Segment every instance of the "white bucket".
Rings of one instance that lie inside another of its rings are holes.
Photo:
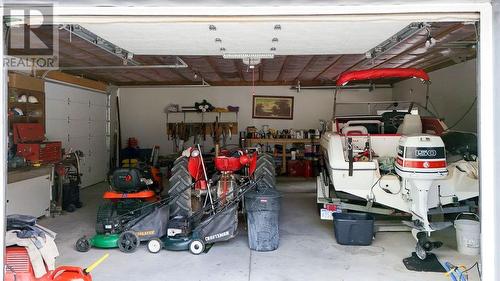
[[[476,214],[470,213],[460,213],[456,218],[454,222],[454,226],[456,230],[457,247],[459,252],[466,255],[478,255],[480,251],[480,225],[479,218]],[[459,219],[460,215],[470,215],[474,216],[478,220],[466,219]]]

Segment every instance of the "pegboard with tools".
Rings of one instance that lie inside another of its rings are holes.
[[[238,112],[170,112],[166,114],[167,118],[166,123],[166,132],[169,140],[174,140],[174,149],[178,151],[180,149],[192,138],[193,144],[206,142],[208,136],[208,141],[213,141],[213,145],[218,144],[222,146],[226,145],[227,141],[233,138],[238,138]]]

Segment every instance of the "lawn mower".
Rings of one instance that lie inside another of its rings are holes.
[[[227,194],[231,196],[230,200],[220,197],[213,202],[213,205],[209,205],[188,217],[177,216],[173,218],[168,222],[166,235],[162,237],[149,240],[147,247],[151,253],[157,253],[162,249],[177,251],[189,250],[193,254],[198,255],[205,251],[207,245],[213,244],[217,242],[227,241],[233,238],[237,235],[238,221],[238,206],[245,193],[256,187],[260,179],[252,180],[241,185],[238,190],[234,190]]]
[[[207,172],[199,144],[198,146],[189,148],[183,151],[181,156],[175,161],[171,171],[171,176],[169,180],[169,193],[177,193],[181,190],[185,190],[179,197],[175,199],[170,209],[170,216],[174,217],[178,216],[187,217],[191,216],[194,212],[208,205],[213,205],[215,198],[220,198],[219,203],[223,204],[227,200],[231,200],[233,195],[232,191],[237,190],[239,186],[251,180],[259,179],[259,186],[275,188],[275,168],[274,159],[271,155],[255,151],[238,149],[234,150],[222,150],[214,159],[215,173],[209,177]],[[184,187],[194,184],[194,188],[188,189]]]
[[[141,218],[156,211],[161,212],[161,208],[156,208],[154,202],[164,202],[159,199],[159,194],[149,188],[153,181],[151,178],[145,178],[139,169],[135,168],[119,168],[113,172],[112,179],[112,189],[104,193],[103,197],[106,201],[98,208],[96,223],[96,235],[89,239],[85,236],[79,239],[76,244],[76,250],[83,252],[89,251],[90,247],[105,248],[114,248],[119,247],[121,240],[129,241],[134,238],[128,233],[122,233],[139,222]],[[120,248],[125,251],[127,250]]]
[[[275,173],[274,160],[271,156],[243,150],[223,151],[214,160],[215,167],[217,172],[208,180],[202,154],[199,146],[186,149],[182,156],[176,160],[173,167],[169,193],[179,193],[183,190],[182,194],[174,199],[170,209],[170,219],[168,223],[166,235],[157,239],[153,239],[148,242],[148,250],[153,253],[157,253],[163,248],[170,250],[188,250],[195,255],[204,252],[206,245],[229,240],[235,236],[238,224],[238,211],[239,203],[245,193],[255,187],[275,188]],[[194,188],[185,188],[190,186]]]

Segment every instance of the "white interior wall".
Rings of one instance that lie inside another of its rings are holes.
[[[129,136],[138,138],[140,147],[150,147],[156,144],[160,145],[161,153],[169,153],[173,151],[172,142],[167,139],[166,130],[166,116],[163,109],[170,103],[191,106],[195,103],[205,99],[218,107],[224,107],[228,105],[239,106],[240,110],[238,114],[239,130],[244,130],[248,126],[255,126],[260,129],[264,125],[268,125],[272,128],[283,129],[295,128],[302,129],[319,128],[319,119],[330,120],[332,116],[333,104],[333,90],[303,90],[299,93],[287,86],[266,86],[256,87],[255,95],[294,96],[294,120],[252,119],[252,98],[251,87],[243,86],[235,86],[231,87],[207,87],[159,88],[119,88],[122,137],[123,143]],[[338,98],[339,102],[345,101],[390,100],[392,96],[392,89],[378,89],[371,92],[364,90],[345,90]],[[366,113],[362,111],[358,111],[358,107],[341,106],[338,110],[340,115],[351,112],[358,113]],[[238,137],[234,136],[230,143],[238,143]],[[208,136],[205,143],[209,147],[212,141]],[[361,110],[366,110],[363,106]]]
[[[429,73],[431,81],[430,91],[431,110],[435,105],[435,111],[444,121],[449,126],[455,124],[465,113],[474,101],[474,99],[477,95],[476,76],[476,67],[477,61],[474,59]],[[413,100],[418,102],[424,106],[425,100],[426,87],[418,79],[409,79],[395,84],[393,90],[394,99],[399,100]],[[464,119],[453,128],[454,130],[463,131],[477,132],[477,102]]]

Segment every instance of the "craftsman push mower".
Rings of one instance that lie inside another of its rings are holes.
[[[175,197],[170,206],[170,219],[168,223],[166,235],[160,238],[149,240],[148,245],[148,250],[153,253],[159,252],[163,248],[170,250],[188,250],[195,255],[204,252],[206,245],[229,240],[236,235],[238,224],[238,209],[245,193],[256,187],[263,188],[275,188],[275,172],[274,159],[270,155],[249,151],[238,150],[232,151],[222,151],[220,155],[215,157],[214,162],[217,173],[208,178],[200,147],[199,146],[186,149],[182,156],[176,160],[173,167],[169,193],[182,195]]]
[[[238,210],[239,204],[245,193],[256,187],[260,179],[254,181],[250,181],[239,187],[239,190],[234,190],[228,194],[233,198],[222,204],[223,198],[218,198],[211,204],[204,207],[189,217],[176,216],[168,222],[166,235],[162,237],[149,240],[147,247],[151,253],[157,253],[163,248],[168,250],[175,251],[189,250],[193,254],[198,255],[205,251],[207,245],[213,244],[217,242],[227,241],[233,238],[237,235],[238,221]]]
[[[87,252],[91,247],[104,248],[114,248],[118,247],[125,252],[130,252],[136,249],[131,245],[137,245],[139,241],[137,237],[141,235],[149,238],[152,230],[148,228],[141,223],[145,218],[152,217],[161,217],[165,216],[168,221],[168,208],[162,207],[171,198],[160,199],[159,194],[150,188],[153,182],[152,178],[145,178],[139,169],[135,168],[119,168],[113,172],[112,181],[112,189],[104,193],[103,197],[106,201],[98,208],[96,223],[96,235],[89,239],[85,236],[79,239],[76,244],[76,249],[81,252]],[[126,230],[136,230],[134,235]],[[153,235],[157,235],[156,231]]]

